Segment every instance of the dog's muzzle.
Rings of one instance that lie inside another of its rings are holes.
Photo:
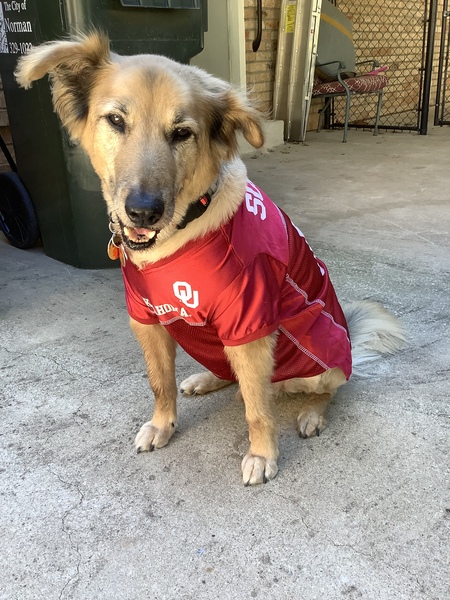
[[[134,250],[144,250],[150,248],[156,240],[158,232],[158,224],[164,214],[165,206],[163,199],[159,195],[138,190],[133,190],[128,195],[125,201],[125,211],[129,220],[129,224],[127,225],[120,223],[123,241],[125,245]]]
[[[110,214],[110,229],[113,234],[108,246],[108,253],[111,259],[119,258],[126,259],[125,247],[135,251],[147,250],[153,246],[157,239],[159,233],[162,228],[160,222],[164,215],[165,209],[165,204],[161,196],[148,192],[133,190],[127,197],[125,201],[125,211],[129,220],[129,224],[125,225],[122,221],[114,218],[113,214]],[[212,186],[201,196],[195,201],[190,204],[182,220],[176,226],[177,230],[183,229],[192,221],[202,216],[210,205],[219,185],[219,176]]]

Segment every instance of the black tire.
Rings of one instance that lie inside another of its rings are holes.
[[[34,207],[26,189],[17,173],[11,172],[0,173],[0,228],[10,243],[17,248],[26,249],[30,248],[35,245],[39,237],[39,230],[37,218]]]

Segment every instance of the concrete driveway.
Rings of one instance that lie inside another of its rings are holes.
[[[267,485],[243,488],[239,465],[248,445],[243,407],[230,388],[203,398],[180,397],[178,430],[168,447],[150,454],[135,454],[132,441],[140,425],[150,417],[151,398],[140,350],[129,329],[119,270],[81,271],[47,258],[40,249],[20,251],[0,240],[0,395],[1,401],[0,598],[7,600],[130,599],[184,600],[279,599],[447,600],[450,596],[450,421],[449,394],[450,336],[450,129],[432,129],[428,135],[382,133],[375,139],[369,132],[351,131],[347,145],[341,143],[341,132],[310,133],[307,145],[287,145],[265,155],[246,156],[250,177],[287,211],[307,236],[317,255],[326,261],[341,301],[369,298],[381,301],[406,322],[411,343],[403,353],[376,364],[371,379],[353,379],[339,392],[331,408],[329,426],[319,438],[303,441],[295,433],[296,402],[278,402],[281,451],[279,476]],[[180,350],[177,371],[179,381],[198,367]]]

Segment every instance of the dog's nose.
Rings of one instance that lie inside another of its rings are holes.
[[[134,190],[127,196],[125,204],[125,209],[128,216],[136,227],[149,228],[158,222],[164,213],[164,203],[161,197],[155,194]]]

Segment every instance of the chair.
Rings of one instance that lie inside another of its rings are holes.
[[[336,97],[346,97],[346,102],[343,143],[347,143],[347,139],[350,111],[350,106],[352,95],[363,95],[376,94],[378,98],[373,136],[378,134],[378,129],[383,97],[383,91],[388,82],[388,78],[384,73],[388,68],[387,66],[379,67],[378,61],[364,61],[355,64],[356,68],[365,64],[372,64],[372,70],[364,74],[356,74],[345,79],[342,77],[349,74],[343,63],[339,61],[331,61],[316,66],[316,70],[322,71],[322,68],[331,65],[338,65],[336,73],[337,77],[334,81],[324,81],[316,74],[313,87],[312,94],[312,98],[322,98],[326,101],[323,107],[319,112],[319,118],[317,131],[320,131],[323,115],[330,105],[332,99]]]

